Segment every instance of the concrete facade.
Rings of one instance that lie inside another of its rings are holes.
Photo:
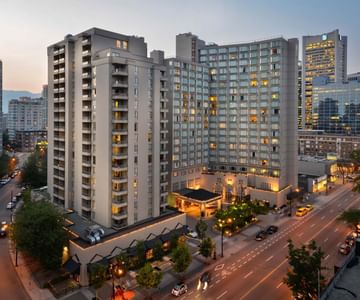
[[[313,96],[312,92],[313,88],[313,78],[320,76],[325,76],[329,77],[331,82],[345,81],[347,76],[347,37],[339,35],[339,30],[334,30],[334,31],[317,35],[309,36],[303,36],[303,50],[302,85],[302,129],[313,129],[312,114],[312,110]]]
[[[49,104],[48,189],[53,201],[67,208],[72,208],[82,216],[92,220],[104,226],[119,229],[148,218],[159,216],[165,210],[168,187],[167,152],[167,100],[166,96],[167,84],[166,69],[161,51],[152,52],[151,57],[147,57],[147,46],[143,38],[119,34],[94,28],[74,36],[68,34],[64,40],[48,48],[48,90]]]
[[[3,151],[3,147],[2,134],[5,129],[3,121],[2,101],[3,95],[3,88],[2,84],[3,78],[3,67],[1,59],[0,62],[0,155],[1,155]]]

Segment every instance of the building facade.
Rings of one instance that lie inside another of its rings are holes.
[[[72,208],[82,216],[105,226],[120,229],[146,219],[160,216],[165,210],[168,187],[167,126],[167,76],[162,51],[152,51],[151,57],[147,57],[147,46],[143,38],[119,34],[94,28],[77,35],[67,35],[64,40],[48,47],[48,97],[49,101],[48,132],[48,189],[53,201],[67,208]]]
[[[3,93],[2,81],[3,77],[3,71],[2,62],[0,59],[0,155],[2,154],[3,150],[3,139],[2,141],[3,136],[2,134],[5,129],[3,121],[2,101]]]
[[[168,73],[169,79],[169,90],[168,94],[169,102],[169,148],[170,152],[169,159],[169,166],[171,170],[170,183],[169,187],[171,191],[177,191],[187,187],[194,188],[199,187],[200,183],[201,174],[204,169],[207,170],[208,160],[208,129],[209,125],[208,112],[209,111],[208,68],[204,65],[188,62],[176,58],[167,60]]]
[[[322,130],[328,133],[351,135],[360,135],[360,76],[357,80],[353,80],[346,82],[340,82],[330,83],[328,77],[319,77],[314,80],[313,89],[313,101],[312,108],[313,128],[316,130]]]
[[[298,63],[298,129],[301,129],[302,127],[302,63],[300,60]]]
[[[47,131],[45,130],[24,130],[22,131],[16,131],[16,147],[18,151],[23,152],[32,152],[35,150],[36,146],[37,143],[43,141],[47,141]]]
[[[32,99],[28,97],[20,97],[20,99],[14,99],[9,102],[9,105],[7,121],[7,127],[10,141],[15,142],[16,140],[16,131],[33,130],[45,130],[47,121],[46,119],[45,106],[44,100],[41,98],[36,99]]]
[[[330,159],[350,159],[351,152],[355,150],[360,150],[360,136],[351,136],[332,134],[328,134],[322,131],[314,130],[300,130],[299,133],[298,154],[300,155],[317,156],[326,157]]]
[[[312,116],[313,94],[313,78],[320,76],[324,76],[329,77],[330,82],[345,81],[347,77],[347,37],[339,35],[339,30],[335,30],[331,32],[312,36],[303,36],[303,48],[302,87],[302,129],[312,129],[313,123]]]

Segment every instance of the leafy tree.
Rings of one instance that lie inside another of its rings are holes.
[[[13,226],[13,238],[16,243],[18,249],[27,253],[34,258],[40,261],[43,266],[48,269],[55,269],[61,266],[63,248],[67,242],[67,234],[63,227],[64,221],[63,215],[49,202],[41,200],[43,201],[30,202],[25,204],[15,215],[15,222]]]
[[[3,146],[5,150],[10,143],[9,136],[7,131],[4,131],[2,135]]]
[[[351,208],[351,209],[344,211],[338,218],[338,220],[344,221],[349,225],[354,227],[355,231],[357,231],[357,225],[360,224],[360,209]]]
[[[128,255],[125,253],[120,253],[120,254],[116,256],[116,260],[117,264],[124,272],[124,274],[129,270],[130,266],[130,261]]]
[[[360,150],[354,150],[350,155],[350,157],[355,166],[356,170],[358,170],[360,166]]]
[[[31,200],[31,189],[26,189],[22,194],[23,200],[25,204],[29,203]]]
[[[360,175],[358,175],[354,180],[353,187],[352,189],[355,193],[356,192],[360,193]]]
[[[160,272],[154,270],[150,263],[146,263],[139,271],[137,276],[136,278],[137,282],[139,285],[147,290],[151,288],[156,288],[160,285],[163,274]]]
[[[181,273],[185,272],[190,265],[192,260],[189,250],[185,243],[178,243],[177,247],[172,251],[172,258],[174,263],[173,268],[176,273]]]
[[[2,177],[10,173],[9,166],[10,166],[9,161],[10,163],[10,158],[4,151],[3,153],[0,157],[0,177]]]
[[[47,155],[45,150],[38,150],[29,156],[22,169],[21,176],[21,182],[24,184],[28,184],[35,188],[47,185]]]
[[[215,246],[213,240],[209,237],[205,238],[204,238],[200,244],[200,248],[199,250],[201,255],[205,257],[205,258],[209,258],[212,254]]]
[[[325,285],[325,279],[321,272],[324,268],[321,263],[324,255],[320,247],[317,247],[316,243],[313,239],[308,245],[303,245],[297,249],[290,239],[288,247],[289,251],[287,256],[290,267],[284,280],[284,282],[291,290],[293,295],[296,299],[309,300],[316,299],[318,294],[318,288],[320,284],[320,291]]]
[[[96,293],[96,299],[100,299],[98,297],[98,291],[103,285],[106,282],[107,278],[107,273],[108,269],[107,266],[100,264],[95,263],[95,264],[92,265],[90,269],[90,285],[95,289]]]
[[[136,245],[136,251],[137,263],[138,261],[137,267],[143,267],[146,261],[145,252],[145,245],[144,241],[138,241]]]
[[[352,172],[353,168],[353,164],[350,160],[346,159],[341,159],[343,160],[337,160],[337,168],[339,172],[342,176],[342,183],[345,184],[345,178],[348,174]]]
[[[204,239],[206,235],[206,233],[208,226],[205,221],[201,220],[199,220],[196,225],[195,227],[196,233],[197,231],[198,236],[200,239]]]
[[[154,252],[154,259],[157,260],[161,260],[164,255],[164,252],[163,247],[161,242],[160,241],[156,243],[153,250]]]

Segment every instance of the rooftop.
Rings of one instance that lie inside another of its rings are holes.
[[[204,189],[193,189],[185,188],[176,192],[176,193],[181,195],[195,200],[204,201],[210,200],[214,198],[220,197],[222,195],[215,193],[211,192]]]

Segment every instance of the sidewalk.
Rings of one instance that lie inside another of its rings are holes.
[[[18,251],[18,267],[15,266],[16,263],[15,250],[9,239],[9,251],[11,259],[16,271],[19,278],[22,284],[30,299],[37,300],[51,300],[56,299],[51,293],[48,289],[40,289],[36,283],[33,279],[31,274],[21,253]]]

